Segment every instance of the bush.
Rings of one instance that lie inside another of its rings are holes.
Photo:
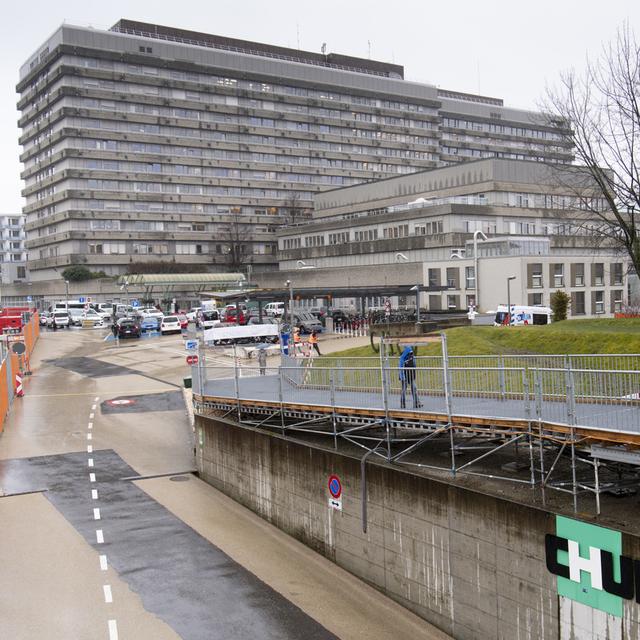
[[[86,266],[82,265],[72,265],[62,270],[62,277],[67,281],[72,282],[76,282],[89,280],[93,278],[93,274]]]
[[[570,306],[571,299],[569,295],[563,291],[557,289],[551,296],[550,301],[550,305],[552,313],[552,321],[555,322],[567,320],[568,310]]]

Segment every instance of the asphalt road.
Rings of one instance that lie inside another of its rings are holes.
[[[420,619],[194,477],[192,433],[182,395],[182,378],[189,373],[180,336],[125,342],[104,341],[104,330],[43,332],[32,361],[33,376],[27,381],[25,397],[15,401],[0,442],[0,638],[30,639],[203,639],[446,638]]]

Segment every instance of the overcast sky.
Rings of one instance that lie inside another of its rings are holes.
[[[325,0],[318,2],[283,0],[165,0],[110,0],[104,4],[77,0],[33,0],[29,3],[4,2],[0,30],[0,212],[18,212],[22,207],[16,102],[15,88],[19,68],[62,22],[98,28],[110,28],[120,17],[319,52],[326,41],[328,51],[370,58],[404,65],[406,79],[450,89],[502,98],[508,107],[535,108],[547,84],[553,84],[562,70],[584,67],[586,55],[597,55],[603,43],[613,38],[618,27],[627,19],[640,36],[640,0],[539,0],[535,2],[492,0],[457,0],[446,3],[426,0],[369,0]]]

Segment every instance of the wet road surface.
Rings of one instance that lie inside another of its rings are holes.
[[[29,381],[25,397],[15,403],[0,439],[0,590],[0,638],[144,640],[242,638],[445,638],[424,622],[186,472],[193,468],[193,437],[179,388],[187,370],[179,337],[117,344],[104,342],[95,330],[44,334],[31,361],[34,375]]]

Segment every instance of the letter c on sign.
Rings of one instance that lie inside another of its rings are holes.
[[[546,534],[545,539],[546,564],[547,569],[553,574],[570,580],[570,571],[568,566],[558,563],[557,558],[557,551],[568,551],[568,540],[551,534]]]

